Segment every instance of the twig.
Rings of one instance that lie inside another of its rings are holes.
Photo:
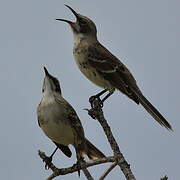
[[[49,176],[46,180],[51,180],[55,178],[56,176],[54,173],[53,174]]]
[[[88,110],[89,109],[86,109],[91,117],[98,120],[98,121],[101,125],[105,133],[113,151],[114,155],[117,159],[116,158],[117,163],[120,167],[127,180],[135,180],[135,177],[132,172],[130,168],[130,165],[128,164],[120,150],[118,145],[115,139],[107,122],[104,116],[102,109],[101,102],[100,104],[99,99],[95,99],[93,102],[93,109]]]
[[[116,161],[115,163],[111,164],[111,166],[107,169],[105,171],[99,179],[100,180],[104,180],[106,176],[110,173],[113,168],[117,166],[117,165]]]
[[[81,164],[77,166],[73,166],[66,168],[58,169],[60,168],[55,167],[55,166],[52,162],[48,164],[48,166],[53,172],[47,179],[47,180],[51,180],[60,175],[63,175],[75,172],[79,170],[82,170],[91,166],[92,166],[105,163],[111,162],[115,162],[116,160],[117,159],[113,156],[108,157],[104,158],[103,158],[87,162],[81,163]],[[45,154],[43,151],[42,153],[39,149],[38,153],[41,159],[46,162],[47,158],[48,158]]]
[[[87,168],[83,169],[82,170],[84,174],[88,180],[94,180],[94,179],[91,175]]]

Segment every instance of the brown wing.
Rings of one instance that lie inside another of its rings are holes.
[[[132,99],[138,104],[141,103],[144,108],[148,111],[159,124],[167,128],[168,129],[172,130],[172,127],[156,108],[147,100],[141,92],[136,83],[136,81],[130,72],[122,62],[120,61],[113,55],[104,47],[100,44],[98,44],[98,46],[89,47],[92,49],[88,51],[94,52],[90,55],[89,53],[89,64],[97,70],[105,79],[109,81],[111,85],[118,89]]]
[[[69,118],[67,118],[69,121],[69,123],[72,127],[77,135],[77,138],[85,141],[85,139],[83,127],[79,118],[77,115],[76,111],[73,108],[62,96],[62,99],[61,101],[58,97],[55,97],[56,102],[61,103],[62,105],[62,101],[63,99],[63,105],[66,111],[67,117]]]
[[[109,81],[111,85],[117,89],[118,89],[132,99],[137,103],[139,103],[138,97],[132,92],[130,87],[135,87],[140,91],[137,85],[136,86],[136,81],[130,72],[123,63],[119,60],[113,55],[104,47],[100,44],[97,44],[99,45],[89,47],[89,52],[92,52],[88,54],[88,60],[89,64],[97,70],[104,78],[105,79]]]

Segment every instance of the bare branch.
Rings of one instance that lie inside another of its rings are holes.
[[[117,166],[117,165],[116,161],[115,163],[111,164],[111,166],[107,169],[106,170],[99,179],[100,180],[104,180],[106,176],[110,173],[113,168]]]
[[[94,180],[94,179],[91,175],[87,168],[83,169],[82,170],[84,174],[88,180]]]
[[[111,131],[110,127],[107,122],[107,121],[104,116],[102,109],[101,102],[99,102],[99,99],[95,99],[93,103],[93,109],[88,110],[89,109],[85,109],[89,112],[88,113],[93,119],[97,119],[98,121],[101,125],[105,133],[113,151],[115,158],[116,156],[116,161],[117,163],[120,167],[127,180],[135,180],[135,177],[132,172],[130,168],[130,165],[128,164],[120,150],[118,145]]]
[[[75,172],[79,170],[82,170],[91,166],[97,165],[105,163],[114,162],[116,161],[116,158],[112,156],[104,158],[103,158],[87,162],[80,163],[78,166],[74,165],[70,167],[66,168],[58,169],[60,168],[55,167],[55,166],[51,161],[48,165],[48,166],[53,172],[48,178],[47,180],[51,180],[60,175],[63,175]],[[38,153],[41,159],[46,162],[47,158],[48,158],[45,154],[43,151],[42,153],[39,149]],[[86,172],[87,174],[87,171]]]
[[[54,172],[53,174],[49,176],[46,180],[51,180],[55,178],[56,176]]]

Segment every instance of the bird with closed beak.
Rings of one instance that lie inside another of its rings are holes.
[[[73,108],[63,97],[61,91],[60,85],[58,79],[52,76],[44,66],[45,76],[42,91],[42,98],[40,103],[38,106],[37,111],[38,123],[45,135],[53,141],[57,147],[50,157],[49,160],[51,161],[54,154],[58,148],[68,157],[71,157],[72,153],[68,146],[69,144],[73,145],[76,151],[77,162],[80,160],[87,160],[88,157],[91,161],[96,159],[105,157],[105,155],[93,145],[90,141],[85,138],[83,127],[79,118],[76,112]]]
[[[101,44],[100,43],[97,38],[97,31],[95,23],[90,19],[78,13],[69,6],[65,5],[72,11],[76,18],[76,22],[71,21],[63,19],[57,19],[55,20],[63,21],[69,24],[73,32],[74,38],[74,43],[73,54],[76,62],[80,70],[90,81],[99,86],[103,88],[103,91],[94,96],[93,95],[90,99],[91,104],[95,98],[97,98],[101,101],[101,105],[116,89],[120,91],[132,100],[137,104],[141,104],[154,119],[162,126],[163,126],[169,130],[172,130],[172,127],[156,108],[148,101],[142,93],[137,84],[135,79],[131,73],[125,65],[116,57]],[[101,100],[100,100],[100,96],[107,92],[108,90],[108,94]]]

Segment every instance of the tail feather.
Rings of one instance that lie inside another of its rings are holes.
[[[59,144],[53,141],[56,145],[66,156],[70,158],[72,154],[71,151],[68,146],[65,146],[61,144]]]
[[[102,158],[106,157],[102,152],[93,145],[90,141],[86,139],[86,142],[87,152],[84,153],[87,154],[88,158],[92,160],[99,159],[97,158]]]
[[[148,113],[150,113],[153,118],[162,126],[163,126],[167,129],[169,130],[173,130],[171,126],[167,121],[154,106],[148,101],[140,91],[140,90],[136,88],[132,88],[132,91],[136,94],[134,95],[138,96],[140,104],[146,109]]]

